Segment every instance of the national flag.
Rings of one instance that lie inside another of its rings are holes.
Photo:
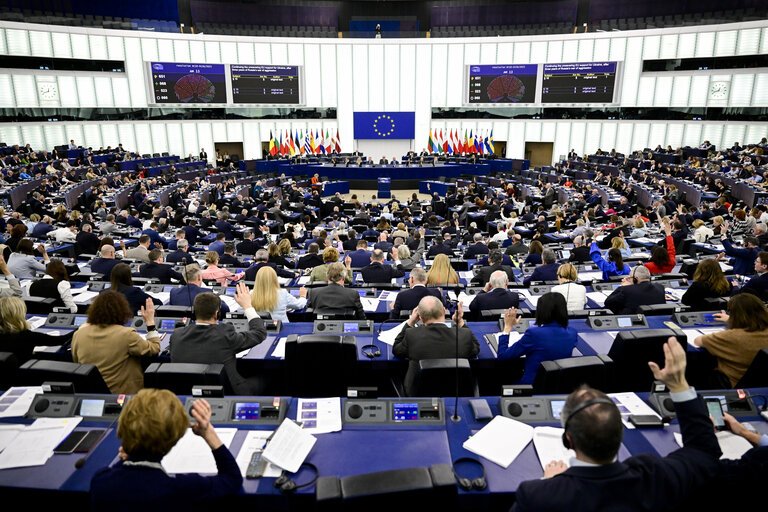
[[[270,155],[275,156],[277,153],[277,149],[275,143],[275,142],[272,131],[270,131],[269,147],[268,151]]]
[[[330,154],[332,151],[332,143],[328,129],[326,129],[325,134],[324,141],[325,143],[324,150],[326,154]]]
[[[335,149],[337,153],[341,153],[340,140],[338,129],[337,130],[335,138]]]
[[[475,153],[482,153],[480,144],[479,143],[477,137],[477,135],[475,135],[473,141],[474,139],[474,149]]]
[[[290,147],[290,151],[292,157],[296,154],[296,149],[293,138],[290,134],[290,131],[288,134],[288,143]]]
[[[493,130],[491,130],[487,143],[486,143],[489,153],[493,154],[494,153],[493,134]]]
[[[430,152],[432,152],[434,146],[432,134],[432,130],[429,131],[428,144],[427,148],[428,147]]]
[[[316,150],[314,133],[310,129],[309,131],[310,141],[309,145],[310,149],[310,152],[314,154]]]
[[[450,153],[450,145],[448,140],[449,138],[448,131],[446,131],[446,136],[443,140],[443,144],[442,149],[445,154]],[[442,137],[442,128],[441,130],[441,139]]]
[[[307,130],[309,131],[304,135],[304,149],[306,154],[310,154],[314,152],[310,145],[310,138],[311,130]]]
[[[453,152],[454,154],[462,152],[460,150],[460,144],[458,143],[458,139],[457,130],[455,129],[453,130],[452,131],[452,140]]]
[[[318,134],[317,130],[315,130],[315,141],[316,139],[315,153],[318,154],[321,152],[322,143],[320,137],[322,133],[322,131]]]

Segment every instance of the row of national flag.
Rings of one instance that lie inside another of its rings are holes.
[[[303,130],[296,130],[293,135],[290,130],[280,130],[275,137],[270,130],[269,153],[273,156],[279,154],[283,156],[287,155],[292,156],[300,154],[330,154],[334,151],[337,153],[341,153],[339,134],[337,129],[335,136],[327,128],[324,135],[322,130],[313,130],[306,130],[306,134]]]
[[[428,148],[430,152],[442,154],[490,154],[494,153],[493,134],[493,130],[483,136],[479,132],[474,134],[471,129],[468,135],[466,129],[462,138],[458,130],[448,130],[444,133],[442,129],[434,129],[429,132],[428,144]]]

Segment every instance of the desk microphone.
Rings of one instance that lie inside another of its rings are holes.
[[[455,380],[456,392],[454,406],[454,413],[451,417],[451,419],[454,423],[459,422],[461,418],[458,413],[459,384],[459,370],[458,366],[459,352],[459,312],[457,309],[456,316],[456,337],[455,370]],[[463,307],[460,303],[458,307]]]

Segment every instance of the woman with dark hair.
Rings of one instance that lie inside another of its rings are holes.
[[[110,288],[106,289],[103,292],[110,289],[119,292],[125,296],[134,315],[137,314],[149,298],[155,305],[161,305],[164,303],[159,299],[155,298],[146,293],[140,288],[133,285],[130,266],[124,263],[118,263],[112,270],[110,277]]]
[[[499,360],[513,359],[526,356],[524,373],[517,383],[526,384],[532,384],[541,362],[571,357],[579,336],[575,328],[568,326],[568,315],[566,299],[562,294],[555,292],[550,292],[541,296],[538,301],[536,311],[536,325],[529,327],[516,343],[510,345],[510,334],[515,326],[520,320],[517,316],[517,312],[514,307],[507,310],[504,317],[505,322],[504,334],[499,336],[498,355]]]
[[[593,242],[590,248],[590,256],[592,260],[602,272],[602,279],[607,280],[613,276],[628,275],[631,267],[623,262],[623,258],[620,249],[616,248],[612,248],[608,250],[608,260],[604,259],[596,242]]]
[[[653,274],[669,273],[675,268],[675,245],[674,240],[671,235],[671,224],[668,222],[664,222],[664,228],[666,235],[665,239],[666,247],[655,245],[651,250],[651,255],[650,262],[643,265]]]
[[[73,313],[77,313],[77,307],[72,295],[68,272],[61,260],[57,259],[52,259],[46,267],[46,274],[43,279],[35,280],[30,286],[29,291],[29,295],[37,297],[52,298],[56,300],[51,307],[67,307]]]
[[[746,371],[758,352],[762,349],[768,347],[768,310],[763,302],[753,294],[743,293],[734,296],[729,301],[727,307],[728,313],[719,313],[715,315],[716,319],[727,323],[727,330],[701,336],[694,339],[695,345],[706,349],[708,353],[717,358],[717,366],[709,381],[705,383],[709,389],[719,389],[724,387],[735,387]]]
[[[29,228],[24,224],[17,224],[11,228],[10,233],[11,236],[6,240],[5,244],[13,251],[17,251],[17,247],[19,242],[24,238]]]
[[[538,265],[542,263],[543,244],[537,240],[533,240],[529,246],[529,253],[523,263],[525,265]]]
[[[711,305],[704,299],[711,298],[726,297],[730,295],[732,291],[732,285],[725,276],[717,260],[713,258],[701,260],[698,264],[693,277],[693,281],[681,298],[681,303],[690,306],[695,310],[699,311],[711,309]]]
[[[23,239],[18,244],[16,248],[16,252],[12,253],[7,261],[8,268],[14,276],[20,279],[27,278],[34,278],[36,272],[45,272],[46,268],[44,264],[35,259],[33,243],[30,239]],[[39,244],[37,248],[46,263],[50,261],[47,253],[43,245]]]
[[[146,339],[137,333],[134,328],[125,327],[125,323],[134,317],[125,295],[112,290],[107,290],[96,297],[87,310],[87,322],[78,328],[73,335],[72,348],[72,361],[96,365],[111,394],[136,394],[143,386],[143,372],[140,358],[144,356],[154,356],[160,352],[159,335],[155,327],[153,302],[149,298],[141,309],[141,313],[147,328]]]

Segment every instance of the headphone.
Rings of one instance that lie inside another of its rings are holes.
[[[638,284],[638,280],[635,276],[635,269],[638,267],[636,266],[632,268],[630,272],[630,277],[632,280],[633,284]]]
[[[612,400],[605,398],[595,398],[584,401],[574,408],[574,410],[569,413],[563,425],[564,430],[562,437],[563,446],[567,449],[573,449],[572,444],[566,435],[569,422],[577,414],[588,407],[599,404],[607,404],[616,406]]]
[[[377,345],[372,344],[368,344],[361,347],[361,353],[368,357],[368,358],[373,359],[381,356],[381,352]]]
[[[299,471],[303,467],[308,467],[315,473],[312,479],[306,483],[298,484],[288,476],[288,472],[284,470],[274,483],[274,487],[279,489],[280,493],[291,493],[298,489],[312,485],[317,481],[319,474],[318,468],[312,463],[305,462],[301,464]]]
[[[456,460],[452,463],[453,468],[452,469],[458,486],[465,491],[470,491],[474,488],[475,490],[482,491],[487,487],[486,472],[484,465],[479,460],[469,457],[464,457]],[[472,479],[463,477],[460,477],[456,470],[457,465],[462,463],[470,463],[480,467],[482,470],[482,476],[477,478]]]

